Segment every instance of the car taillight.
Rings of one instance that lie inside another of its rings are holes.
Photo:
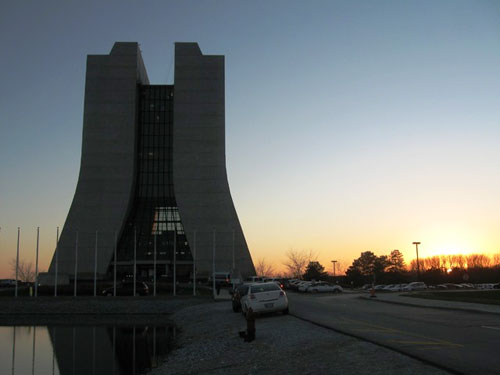
[[[280,288],[284,288],[284,285],[282,284],[280,284]]]
[[[250,294],[249,297],[251,299],[255,299],[255,295],[254,294]]]

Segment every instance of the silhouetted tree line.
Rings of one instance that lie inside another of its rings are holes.
[[[419,260],[419,265],[421,276],[421,280],[429,284],[450,283],[460,283],[464,282],[473,283],[487,283],[500,281],[500,254],[495,254],[491,257],[484,254],[471,254],[467,255],[457,254],[451,255],[444,255],[425,258]],[[415,274],[417,269],[417,264],[416,260],[412,260],[409,267],[409,272]]]
[[[346,281],[350,284],[357,286],[373,282],[377,284],[401,283],[405,282],[407,270],[403,255],[399,250],[394,250],[388,255],[376,256],[373,252],[369,251],[361,253],[360,257],[354,260],[352,264],[346,271]]]
[[[452,283],[479,283],[498,282],[500,278],[500,254],[496,254],[491,257],[484,254],[477,254],[459,255],[443,255],[419,259],[420,280],[429,284]],[[388,255],[377,256],[371,251],[362,252],[360,257],[354,260],[352,264],[346,271],[346,282],[356,287],[367,283],[386,284],[403,283],[417,280],[417,260],[412,260],[407,268],[402,253],[396,249]]]

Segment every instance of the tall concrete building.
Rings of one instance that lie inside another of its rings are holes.
[[[175,85],[150,85],[138,44],[129,42],[116,42],[109,55],[88,55],[87,61],[81,165],[76,191],[48,274],[66,275],[71,280],[77,272],[78,279],[111,276],[116,261],[118,274],[131,273],[135,263],[138,277],[151,277],[155,263],[158,275],[172,275],[174,264],[179,278],[192,276],[193,260],[196,266],[196,276],[201,278],[210,276],[214,262],[216,270],[246,276],[256,273],[231,197],[227,179],[225,153],[225,105],[224,56],[203,55],[196,43],[175,43]]]

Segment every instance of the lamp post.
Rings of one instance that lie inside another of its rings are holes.
[[[413,243],[416,247],[417,266],[417,281],[420,281],[420,273],[419,262],[418,249],[418,245],[422,243],[418,242],[413,242]]]
[[[333,267],[333,275],[334,279],[336,275],[335,269],[335,265],[337,261],[335,260],[331,260]]]

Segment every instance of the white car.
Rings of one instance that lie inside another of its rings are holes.
[[[325,282],[315,282],[308,286],[306,290],[308,292],[316,293],[319,292],[329,292],[338,293],[343,292],[343,288],[338,285],[335,285],[329,284]]]
[[[257,283],[264,282],[264,277],[258,276],[250,276],[252,277],[248,277],[245,279],[245,283]]]
[[[387,286],[384,290],[392,292],[398,292],[402,290],[406,285],[407,284],[395,284]]]
[[[412,282],[402,288],[402,291],[409,291],[420,290],[424,290],[428,288],[424,282]]]
[[[305,292],[307,289],[312,283],[311,281],[301,281],[298,285],[298,291],[303,292]]]
[[[285,292],[274,282],[269,282],[265,283],[251,284],[248,289],[247,293],[241,297],[241,303],[242,313],[246,315],[250,307],[254,313],[279,312],[283,312],[284,314],[288,314],[288,300]]]

